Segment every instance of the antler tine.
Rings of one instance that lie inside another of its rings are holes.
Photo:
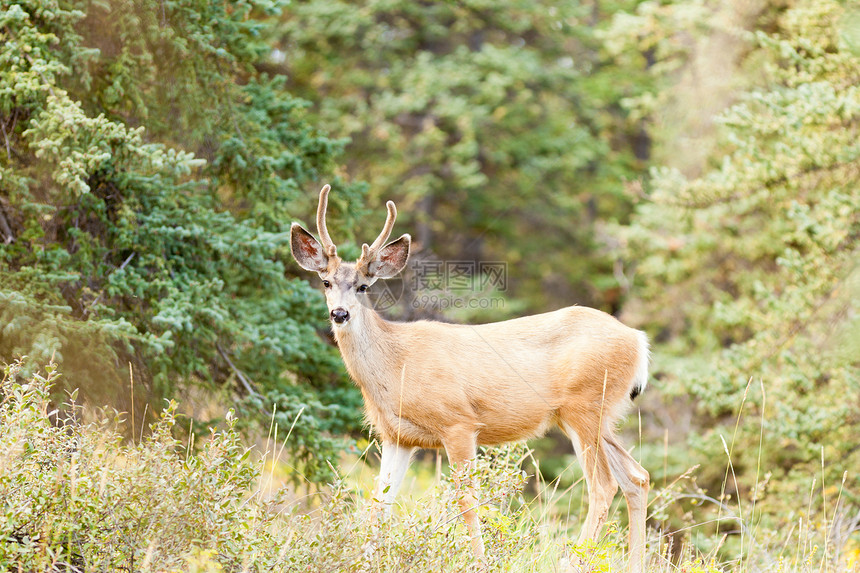
[[[369,247],[369,252],[374,252],[383,246],[388,239],[393,229],[397,214],[396,207],[393,201],[388,201],[386,204],[388,212],[385,224],[383,230],[374,242]],[[363,255],[366,254],[363,247]]]
[[[320,193],[317,215],[317,227],[322,245],[327,255],[331,257],[336,255],[336,247],[329,235],[326,225],[326,216],[328,195],[331,188],[327,183],[322,189]]]

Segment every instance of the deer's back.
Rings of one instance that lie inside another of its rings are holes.
[[[605,313],[585,307],[569,307],[552,312],[484,325],[454,325],[419,321],[410,325],[412,341],[404,358],[402,411],[406,416],[411,412],[434,423],[438,432],[451,424],[474,423],[481,443],[495,443],[527,438],[544,432],[555,420],[560,409],[572,406],[587,409],[600,407],[600,401],[626,399],[635,366],[638,333]]]

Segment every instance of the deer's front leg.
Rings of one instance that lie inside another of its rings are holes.
[[[382,447],[381,468],[374,491],[370,521],[371,537],[363,547],[363,551],[365,559],[372,560],[377,549],[379,537],[379,523],[382,517],[386,517],[390,514],[391,508],[409,465],[414,449],[401,446],[396,443],[384,441]]]
[[[452,473],[452,478],[458,491],[458,502],[462,515],[470,534],[472,549],[479,564],[483,565],[485,561],[485,551],[480,529],[480,521],[476,510],[478,505],[476,492],[471,475],[476,456],[476,449],[475,432],[466,430],[449,436],[444,443],[449,461],[453,468]]]
[[[414,448],[408,448],[393,442],[384,441],[382,445],[381,467],[374,493],[374,504],[376,505],[373,517],[374,524],[378,521],[380,513],[389,514],[393,503],[409,466]]]

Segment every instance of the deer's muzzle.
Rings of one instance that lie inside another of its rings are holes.
[[[330,314],[332,319],[335,323],[342,324],[346,322],[349,318],[349,312],[342,308],[337,308],[332,310]]]

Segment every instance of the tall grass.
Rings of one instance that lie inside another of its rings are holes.
[[[149,431],[136,442],[124,441],[120,431],[127,422],[119,412],[102,412],[92,423],[82,423],[73,393],[55,408],[50,391],[59,374],[52,365],[42,374],[19,381],[19,365],[6,367],[0,391],[0,571],[373,571],[386,572],[467,571],[476,569],[450,480],[426,466],[417,468],[423,483],[402,495],[392,515],[377,527],[370,526],[371,492],[368,463],[376,448],[372,442],[353,462],[334,469],[338,479],[324,488],[307,488],[303,495],[277,484],[281,445],[269,440],[261,453],[246,447],[229,412],[224,427],[180,444],[171,433],[177,419],[175,403],[169,402]],[[838,494],[817,500],[815,486],[791,531],[765,531],[756,513],[756,499],[712,498],[695,486],[695,467],[652,493],[649,521],[649,569],[656,572],[765,571],[831,571],[857,569],[850,561],[850,537]],[[481,484],[480,509],[490,571],[547,572],[572,568],[578,571],[616,571],[625,569],[626,539],[625,516],[615,503],[606,532],[597,542],[578,547],[573,544],[584,508],[581,482],[562,487],[560,480],[544,481],[526,474],[521,468],[538,462],[524,444],[515,444],[484,451],[475,469],[474,481]],[[729,463],[733,446],[725,444]]]

